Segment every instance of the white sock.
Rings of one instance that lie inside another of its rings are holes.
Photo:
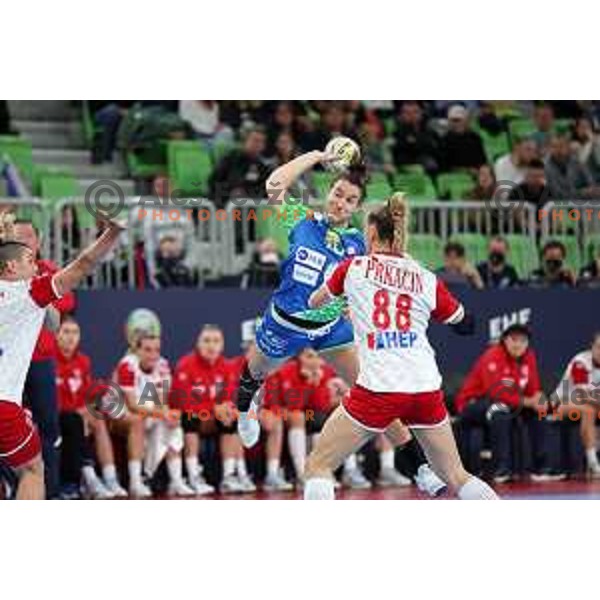
[[[379,454],[381,470],[394,470],[395,466],[395,453],[393,449],[382,451]]]
[[[236,465],[237,473],[240,478],[244,478],[248,476],[245,458],[241,457],[243,458],[238,458],[236,461]]]
[[[167,458],[166,464],[169,476],[171,483],[182,483],[182,459],[178,456]]]
[[[235,473],[236,459],[232,458],[227,458],[223,460],[223,477],[233,476]]]
[[[353,471],[357,469],[357,461],[356,454],[350,454],[344,461],[344,470],[345,472],[349,472]]]
[[[139,486],[143,483],[141,473],[142,475],[142,464],[140,460],[129,460],[128,462],[129,482],[131,487]]]
[[[326,478],[311,478],[306,481],[304,488],[304,500],[334,500],[335,498],[334,485],[333,480]]]
[[[484,482],[476,477],[471,476],[463,486],[456,492],[460,500],[499,500],[499,498],[492,488]]]
[[[279,472],[280,463],[279,459],[269,459],[267,462],[267,473],[269,477],[274,477],[278,476]]]
[[[304,471],[306,456],[306,433],[304,429],[300,428],[291,428],[288,433],[288,440],[289,448],[293,464],[296,472],[296,476],[300,477],[303,475]]]
[[[83,466],[81,470],[83,478],[87,486],[92,486],[98,479],[98,478],[93,466],[89,465],[85,465],[87,466]]]
[[[199,462],[197,456],[187,456],[185,459],[186,471],[190,480],[195,479],[199,474]]]
[[[117,476],[116,469],[114,464],[108,464],[102,467],[102,475],[105,482],[110,482],[117,481]]]
[[[595,448],[588,448],[585,452],[587,464],[589,466],[598,466],[599,463],[597,453]]]

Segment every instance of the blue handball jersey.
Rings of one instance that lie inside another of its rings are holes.
[[[287,313],[303,319],[318,322],[326,322],[337,318],[343,310],[344,304],[342,298],[319,309],[309,309],[308,302],[310,295],[326,281],[337,265],[345,258],[366,253],[363,233],[355,228],[335,228],[330,225],[326,216],[315,212],[305,211],[305,217],[294,222],[289,232],[289,253],[281,267],[281,282],[272,299],[276,306]]]

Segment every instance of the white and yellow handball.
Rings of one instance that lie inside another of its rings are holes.
[[[343,172],[360,163],[361,157],[361,153],[359,145],[349,137],[338,136],[331,139],[328,143],[325,149],[326,153],[338,157],[325,165],[327,169],[334,172]]]

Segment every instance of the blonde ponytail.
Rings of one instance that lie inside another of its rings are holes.
[[[15,237],[15,229],[14,227],[15,217],[14,213],[8,212],[0,212],[0,243],[4,243],[14,241]]]
[[[394,241],[392,247],[393,253],[406,254],[408,249],[409,232],[410,214],[407,195],[402,192],[395,192],[388,200],[387,207],[392,217],[394,224]]]

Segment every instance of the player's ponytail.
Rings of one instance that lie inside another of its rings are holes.
[[[409,230],[409,218],[410,220],[408,200],[405,194],[401,192],[397,192],[388,199],[387,208],[389,210],[394,226],[394,237],[392,247],[394,253],[401,254],[405,254],[408,248]]]
[[[15,241],[15,230],[14,226],[15,222],[15,215],[10,212],[0,212],[0,244],[5,243],[11,242]]]

